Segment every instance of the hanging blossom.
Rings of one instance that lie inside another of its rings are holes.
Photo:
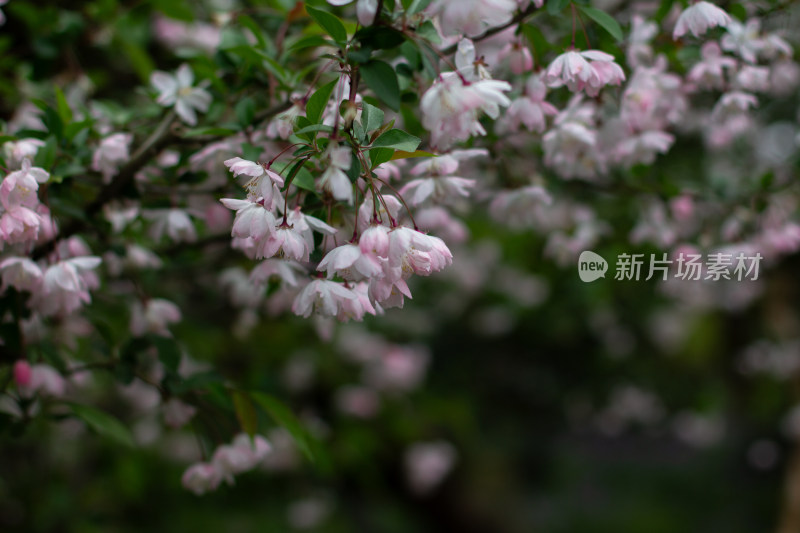
[[[543,82],[548,86],[554,88],[566,85],[570,91],[575,92],[583,91],[594,98],[605,85],[620,85],[626,78],[622,68],[615,62],[613,56],[604,52],[596,50],[589,50],[583,51],[569,50],[555,58],[547,68],[542,78]]]
[[[519,131],[523,124],[530,132],[543,133],[546,128],[546,116],[555,116],[559,112],[554,106],[545,100],[547,89],[539,75],[532,75],[526,80],[524,94],[518,98],[514,100],[504,115],[498,122],[497,129],[498,133]]]
[[[172,336],[168,328],[169,324],[178,323],[181,319],[181,313],[179,308],[173,303],[164,299],[154,298],[148,300],[143,304],[139,302],[135,302],[132,307],[131,318],[129,329],[133,336],[142,336],[148,334],[152,334],[165,337],[170,337]]]
[[[711,28],[719,26],[726,27],[731,23],[732,19],[725,11],[711,3],[704,1],[700,1],[687,8],[682,12],[677,21],[673,33],[673,39],[678,39],[688,32],[697,37],[699,37],[707,32]]]
[[[133,138],[132,134],[126,133],[118,133],[107,136],[103,139],[93,155],[92,166],[92,170],[102,173],[104,183],[109,183],[112,176],[116,174],[120,165],[128,161],[130,157],[129,152],[129,148]]]
[[[174,75],[161,71],[155,71],[151,76],[150,82],[158,92],[156,102],[160,105],[167,107],[174,106],[176,112],[184,122],[191,126],[196,125],[197,121],[196,111],[206,112],[212,101],[211,95],[201,86],[193,87],[194,75],[188,64],[182,64]]]
[[[2,207],[0,218],[0,248],[4,242],[11,244],[36,242],[40,237],[40,230],[45,229],[53,224],[49,216],[49,212],[45,206],[40,203],[37,193],[40,183],[45,183],[49,178],[49,173],[43,169],[31,166],[30,158],[23,158],[22,163],[22,168],[7,175],[0,185],[0,203]]]
[[[283,177],[266,166],[237,157],[224,161],[224,163],[236,177],[241,177],[250,178],[244,185],[248,193],[248,198],[255,200],[262,198],[265,204],[272,206],[275,199],[280,197],[280,188],[284,183]]]
[[[266,439],[259,435],[252,437],[246,434],[238,434],[230,444],[220,446],[216,449],[210,462],[201,462],[190,466],[184,473],[182,477],[183,486],[197,495],[201,495],[209,491],[216,490],[223,480],[234,485],[234,476],[253,469],[260,464],[271,451],[272,447]]]
[[[431,145],[440,150],[448,149],[453,143],[467,140],[473,136],[487,134],[478,119],[481,111],[494,119],[498,118],[501,107],[508,107],[511,102],[504,93],[511,90],[511,86],[508,82],[490,79],[484,79],[477,81],[470,81],[458,72],[442,73],[421,99],[422,125],[431,132]]]
[[[475,184],[475,180],[463,178],[455,175],[461,161],[474,157],[488,156],[488,151],[484,149],[473,149],[469,150],[457,150],[434,158],[430,158],[416,165],[409,171],[412,176],[425,176],[410,181],[400,190],[400,194],[405,197],[410,205],[420,205],[430,198],[435,202],[444,203],[449,203],[458,198],[469,197],[469,191]]]
[[[327,271],[328,280],[314,280],[299,293],[293,308],[295,313],[307,317],[313,312],[329,316],[359,319],[367,312],[373,314],[383,308],[403,306],[404,297],[412,297],[406,280],[414,274],[426,276],[439,271],[452,263],[452,253],[441,239],[404,226],[388,227],[374,222],[361,235],[357,244],[353,242],[333,249],[323,259],[317,267],[320,271]],[[366,284],[348,292],[346,286],[332,280],[336,275],[347,281],[362,281]],[[348,314],[347,306],[353,307]]]
[[[93,256],[84,256],[69,259],[52,264],[43,273],[41,285],[31,298],[31,306],[44,316],[59,315],[68,315],[91,301],[89,290],[92,280],[89,276],[92,270],[100,266],[101,258]]]

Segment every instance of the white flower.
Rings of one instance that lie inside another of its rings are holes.
[[[150,231],[152,238],[159,242],[165,234],[175,243],[184,242],[194,242],[197,237],[194,225],[187,211],[183,209],[175,208],[167,209],[154,209],[143,212],[144,217],[153,221]]]
[[[8,141],[4,143],[3,148],[6,158],[8,164],[14,166],[20,165],[23,159],[28,158],[33,160],[39,148],[45,145],[45,142],[39,139],[31,138],[26,138],[15,141]]]
[[[197,463],[190,466],[183,474],[181,480],[183,487],[199,496],[206,492],[216,490],[222,480],[222,476],[214,465],[207,463]]]
[[[765,42],[759,37],[760,31],[760,22],[756,19],[749,19],[745,26],[733,18],[726,28],[727,32],[720,41],[723,50],[734,52],[747,62],[752,63],[756,63],[758,53],[764,48]]]
[[[156,335],[167,337],[172,336],[168,329],[168,325],[172,323],[178,323],[181,319],[181,313],[179,308],[173,303],[167,300],[155,298],[148,300],[143,306],[140,302],[135,302],[132,308],[132,312],[130,324],[130,331],[133,336],[142,336],[149,333]]]
[[[349,148],[345,147],[338,147],[333,142],[327,150],[327,154],[330,163],[323,173],[319,181],[319,186],[322,190],[331,194],[336,200],[345,201],[352,206],[353,200],[353,187],[351,182],[345,171],[350,169],[351,163],[351,152]]]
[[[701,1],[692,5],[683,11],[679,17],[673,32],[673,39],[677,39],[685,34],[689,32],[696,37],[700,37],[709,29],[718,26],[726,27],[731,23],[732,19],[724,10],[706,1]]]
[[[336,282],[320,279],[316,279],[312,281],[298,294],[293,303],[292,310],[296,315],[308,318],[314,312],[330,317],[337,316],[344,301],[347,300],[356,299],[356,295],[341,284]]]
[[[174,105],[176,113],[188,124],[193,126],[197,123],[196,110],[206,112],[213,98],[203,87],[193,87],[194,76],[191,69],[187,64],[182,64],[174,75],[161,71],[152,72],[151,83],[159,93],[156,102],[160,105],[167,107]]]
[[[118,167],[129,159],[129,147],[133,139],[132,134],[126,133],[117,133],[108,136],[103,139],[93,155],[92,169],[103,174],[104,182],[108,183],[113,175],[117,173]]]
[[[88,285],[80,272],[93,269],[100,265],[101,258],[93,256],[75,257],[49,266],[43,275],[41,289],[34,294],[31,303],[42,315],[68,314],[77,309],[84,303],[89,303],[91,299],[88,290]]]
[[[511,90],[511,85],[504,81],[489,79],[469,82],[458,72],[449,72],[441,75],[437,81],[426,91],[421,100],[422,124],[432,135],[431,144],[438,149],[447,149],[455,142],[464,141],[475,135],[485,135],[485,130],[478,120],[481,110],[495,120],[499,115],[500,106],[507,107],[511,102],[504,93]]]
[[[259,198],[263,198],[265,204],[272,205],[275,194],[276,186],[280,187],[284,184],[284,180],[282,176],[258,163],[237,157],[224,161],[224,163],[234,175],[235,177],[244,176],[251,178],[245,184],[248,194],[248,198],[255,200]]]
[[[43,274],[39,266],[31,260],[27,258],[17,257],[9,257],[0,262],[0,270],[2,273],[2,290],[5,290],[8,286],[12,286],[18,290],[34,291],[41,283]]]
[[[595,50],[576,51],[570,50],[556,57],[548,67],[541,80],[550,87],[558,87],[565,85],[573,92],[584,90],[589,96],[596,96],[601,88],[606,85],[620,85],[625,79],[624,73],[619,65],[614,62],[614,57],[607,53]]]
[[[434,0],[428,10],[439,15],[444,35],[464,35],[472,37],[482,34],[489,27],[498,26],[509,21],[518,6],[516,0]]]

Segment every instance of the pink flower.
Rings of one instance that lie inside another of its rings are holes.
[[[443,35],[465,35],[472,37],[479,35],[487,28],[500,25],[510,20],[518,6],[515,0],[460,0],[456,2],[449,0],[435,0],[428,9],[433,13],[439,14]]]
[[[129,328],[133,336],[142,336],[150,333],[156,335],[167,337],[172,337],[167,325],[179,322],[182,318],[180,310],[175,304],[167,300],[155,298],[147,300],[144,304],[135,301],[132,307],[132,314]]]
[[[276,223],[274,214],[259,203],[249,200],[244,200],[224,198],[219,201],[229,209],[236,211],[236,214],[233,225],[231,235],[240,238],[252,238],[257,242],[261,242],[274,232]]]
[[[200,462],[190,466],[184,473],[181,479],[183,487],[199,496],[209,491],[216,490],[222,480],[222,476],[212,464]]]
[[[171,240],[176,243],[185,242],[194,242],[197,238],[196,230],[187,210],[178,208],[167,208],[163,209],[153,209],[142,212],[142,215],[153,222],[150,231],[151,237],[156,241],[160,241],[165,234]]]
[[[677,39],[689,32],[696,37],[703,35],[708,29],[719,26],[728,26],[732,20],[730,16],[722,9],[706,1],[701,1],[692,5],[684,10],[679,17],[673,32],[673,39]]]
[[[30,364],[25,360],[17,360],[14,365],[13,370],[14,378],[18,387],[29,387],[32,379],[32,370]]]
[[[270,234],[259,248],[257,252],[257,258],[269,258],[275,256],[296,260],[302,262],[308,262],[310,252],[308,244],[301,233],[295,227],[284,223],[280,225]]]
[[[533,70],[533,59],[529,48],[519,39],[509,43],[498,53],[498,60],[509,58],[511,71],[515,74],[520,75]]]
[[[369,293],[369,286],[366,282],[361,282],[352,287],[352,292],[355,298],[342,300],[342,304],[338,314],[337,319],[343,322],[350,320],[362,321],[365,314],[377,315],[377,311],[370,300]]]
[[[84,256],[70,259],[53,264],[46,269],[42,281],[41,289],[33,295],[31,303],[41,314],[47,315],[69,314],[91,300],[86,282],[82,276],[81,272],[92,270],[101,264],[101,258],[92,256]]]
[[[593,96],[597,95],[600,89],[606,85],[620,85],[626,78],[620,66],[614,62],[614,57],[607,53],[596,50],[577,51],[569,50],[555,58],[548,67],[541,80],[549,87],[558,87],[565,85],[573,92],[585,90],[588,95]]]
[[[170,398],[162,407],[164,422],[169,426],[176,429],[185,425],[196,413],[196,408],[176,398]]]
[[[546,92],[546,86],[538,75],[533,75],[527,78],[525,92],[523,96],[514,100],[508,110],[498,123],[498,131],[516,131],[520,129],[520,125],[524,125],[529,131],[541,133],[546,129],[546,116],[556,116],[558,111],[554,106],[545,100]]]
[[[43,274],[39,266],[31,260],[27,258],[17,257],[9,257],[0,262],[0,271],[2,271],[2,291],[11,286],[18,290],[34,292],[41,284]]]
[[[329,161],[329,165],[322,174],[318,184],[320,189],[330,194],[335,200],[345,201],[352,206],[353,200],[353,186],[345,171],[349,170],[351,165],[351,150],[347,147],[338,147],[335,143],[331,143],[327,150],[326,156]]]
[[[213,456],[212,463],[219,474],[231,484],[235,475],[250,470],[259,464],[271,450],[271,446],[264,437],[257,435],[251,438],[248,434],[238,434],[231,444],[218,447]]]
[[[26,207],[20,206],[13,206],[0,216],[0,238],[4,241],[11,244],[33,241],[38,239],[40,227],[43,221],[42,217],[34,211]]]
[[[224,163],[236,177],[243,175],[251,179],[246,182],[245,186],[248,192],[248,198],[255,200],[259,198],[263,198],[266,205],[272,205],[275,194],[276,186],[280,187],[284,185],[284,180],[282,176],[258,163],[236,157],[226,160]]]
[[[485,131],[478,119],[480,112],[484,112],[492,118],[497,119],[500,107],[507,107],[511,102],[503,93],[511,90],[511,86],[507,82],[489,79],[468,82],[455,72],[441,74],[437,81],[426,91],[421,100],[422,124],[432,135],[431,143],[435,147],[441,149],[449,148],[454,142],[464,141],[475,135],[485,135]]]
[[[310,282],[296,297],[291,310],[297,315],[307,318],[314,312],[326,316],[332,317],[338,315],[342,305],[343,301],[357,298],[355,294],[340,284],[332,281],[317,279]]]
[[[31,208],[35,208],[39,202],[36,192],[40,183],[46,182],[49,178],[49,174],[43,169],[36,167],[32,167],[29,159],[25,158],[22,162],[22,168],[9,174],[5,177],[0,185],[0,201],[5,209],[11,209],[18,206],[25,206]]]
[[[92,170],[103,173],[104,183],[109,183],[112,176],[116,174],[120,165],[129,159],[129,148],[134,136],[128,133],[118,133],[107,136],[103,139],[93,155]]]
[[[3,150],[6,156],[7,164],[12,165],[21,165],[24,158],[32,159],[36,156],[38,149],[45,145],[45,142],[39,139],[31,138],[27,138],[16,141],[8,141],[3,144]]]
[[[363,252],[359,245],[351,244],[344,244],[328,252],[319,264],[316,270],[323,271],[327,270],[328,279],[332,279],[336,273],[343,279],[350,281],[359,281],[371,278],[378,278],[383,276],[381,261],[374,256]]]
[[[737,63],[735,59],[723,55],[718,44],[712,41],[704,44],[701,50],[702,57],[702,61],[693,66],[688,75],[687,79],[702,88],[708,89],[713,88],[721,89],[725,87],[725,79],[724,72],[727,68],[728,74],[736,68]]]
[[[66,386],[66,382],[62,376],[51,366],[44,364],[31,365],[28,370],[21,368],[21,373],[23,378],[27,377],[27,383],[17,382],[20,392],[23,397],[30,397],[37,393],[44,396],[59,397],[65,395]],[[15,364],[15,379],[17,368]]]

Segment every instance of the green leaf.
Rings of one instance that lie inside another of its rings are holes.
[[[60,118],[63,124],[69,124],[72,120],[73,116],[72,111],[62,91],[59,87],[55,87],[56,102],[57,106],[57,111]]]
[[[371,148],[383,147],[390,148],[407,152],[414,152],[420,143],[420,139],[400,129],[392,129],[380,135],[372,144]]]
[[[233,391],[232,398],[237,419],[243,431],[252,437],[256,434],[258,427],[258,416],[254,405],[248,394],[240,391]]]
[[[324,132],[328,133],[332,133],[333,129],[331,126],[320,124],[313,124],[302,128],[293,133],[296,135],[302,135],[308,133]]]
[[[166,369],[173,372],[177,372],[181,359],[181,353],[180,348],[174,339],[155,335],[151,335],[147,338],[150,342],[158,351],[159,359]]]
[[[430,4],[432,0],[402,0],[402,4],[406,12],[406,15],[409,16],[417,13],[423,10]]]
[[[219,127],[204,127],[200,128],[196,128],[187,130],[183,133],[183,137],[207,136],[205,135],[214,136],[227,136],[232,135],[236,133],[236,131],[232,129]]]
[[[400,101],[400,90],[395,70],[388,63],[377,60],[372,60],[367,63],[362,65],[360,69],[361,74],[366,84],[376,95],[381,100],[390,108],[395,111],[399,111]]]
[[[242,154],[243,159],[251,161],[258,161],[263,151],[263,147],[255,146],[249,143],[242,143],[241,147],[243,155]]]
[[[51,169],[55,160],[57,143],[56,138],[51,136],[46,139],[45,145],[39,148],[34,159],[34,166],[40,167],[46,170]]]
[[[418,150],[411,152],[397,150],[390,160],[395,160],[412,158],[429,157],[438,157],[434,154],[429,152]]]
[[[80,418],[94,431],[119,443],[129,447],[135,447],[134,439],[129,429],[116,418],[102,411],[90,406],[74,403],[68,403],[73,413]]]
[[[166,16],[173,19],[181,20],[187,22],[191,22],[195,19],[195,15],[190,7],[186,4],[184,0],[161,0],[154,2],[154,6]]]
[[[292,412],[284,405],[272,396],[257,392],[252,392],[251,399],[279,424],[288,431],[295,441],[298,447],[308,459],[314,462],[316,457],[314,451],[315,446],[312,441],[312,438]]]
[[[548,13],[552,15],[557,15],[568,5],[570,0],[547,0],[547,4],[546,8]]]
[[[365,102],[362,105],[361,122],[366,132],[377,130],[382,126],[384,118],[384,112],[380,109]]]
[[[313,35],[304,37],[298,40],[288,47],[288,51],[294,51],[303,49],[308,48],[323,46],[331,46],[331,43],[329,41],[318,35]]]
[[[306,116],[312,124],[318,124],[326,107],[338,80],[335,80],[321,87],[311,96],[306,104]]]
[[[240,25],[247,28],[253,35],[257,41],[260,48],[264,50],[268,50],[268,44],[264,33],[255,21],[248,15],[243,14],[238,17],[238,21]]]
[[[615,19],[605,12],[595,8],[586,6],[578,6],[581,12],[582,12],[593,20],[604,29],[619,42],[623,39],[623,35],[622,30],[619,24]]]
[[[255,114],[255,103],[253,99],[249,97],[245,97],[238,102],[235,107],[235,113],[239,124],[243,127],[249,126],[253,121]]]
[[[390,161],[393,157],[395,150],[391,148],[375,148],[371,150],[370,149],[369,154],[371,162],[371,168],[374,169],[383,163]]]
[[[306,10],[311,18],[319,24],[337,43],[342,44],[346,43],[347,39],[347,33],[343,24],[337,17],[330,13],[307,5]]]

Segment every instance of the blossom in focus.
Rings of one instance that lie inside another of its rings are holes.
[[[356,295],[341,284],[336,282],[320,279],[315,279],[306,285],[303,289],[297,296],[292,306],[292,312],[307,319],[311,314],[315,312],[324,316],[336,316],[339,312],[344,301],[347,300],[356,299]]]
[[[626,78],[620,66],[614,62],[614,56],[598,50],[588,50],[582,51],[570,50],[554,58],[543,75],[542,80],[549,87],[558,87],[565,85],[573,92],[584,91],[590,96],[596,96],[601,88],[607,85],[620,85]]]
[[[676,23],[673,33],[673,39],[678,39],[688,32],[697,37],[703,35],[708,29],[719,26],[726,27],[731,23],[732,19],[725,11],[715,5],[703,0],[692,5],[684,10],[679,17]]]
[[[212,101],[212,96],[201,86],[193,87],[194,75],[188,64],[182,64],[174,75],[161,71],[156,71],[152,73],[150,81],[153,86],[159,93],[156,99],[157,104],[167,107],[174,106],[176,112],[184,122],[191,126],[196,125],[197,121],[196,111],[206,112]]]
[[[498,118],[501,106],[506,108],[511,102],[504,93],[511,90],[511,85],[505,81],[486,79],[470,82],[457,72],[448,72],[441,75],[421,98],[422,124],[431,134],[431,144],[438,149],[447,149],[455,142],[464,141],[475,135],[485,135],[485,130],[478,120],[480,111],[494,119]]]

